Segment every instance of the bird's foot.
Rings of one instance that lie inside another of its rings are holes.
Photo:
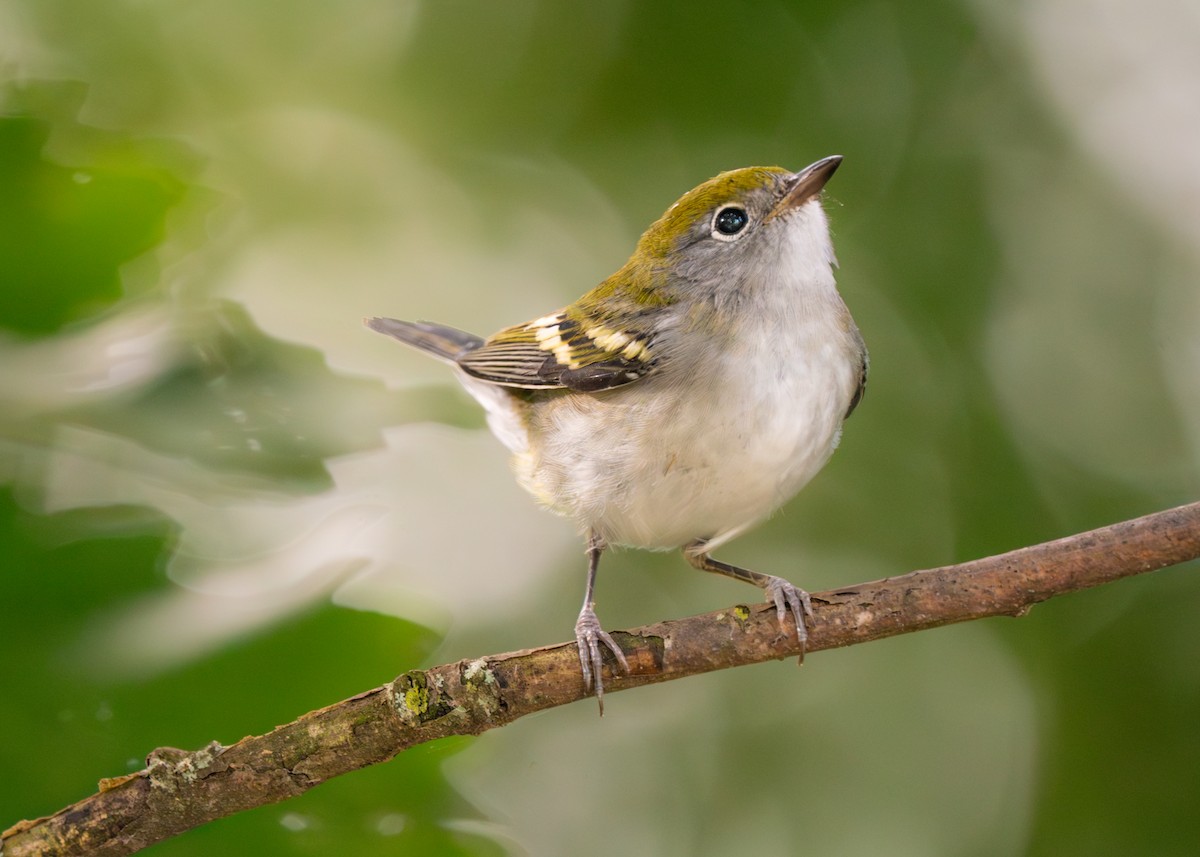
[[[776,576],[766,575],[766,580],[762,585],[768,602],[774,603],[781,628],[786,636],[790,630],[787,614],[789,608],[794,616],[797,638],[801,649],[800,660],[803,660],[808,635],[804,619],[813,615],[813,610],[809,593],[797,587],[785,579]]]
[[[590,690],[594,687],[601,714],[603,716],[603,685],[601,676],[602,664],[601,644],[608,648],[624,672],[628,673],[630,668],[623,652],[608,632],[604,631],[593,609],[586,605],[579,615],[575,628],[575,632],[585,689]]]

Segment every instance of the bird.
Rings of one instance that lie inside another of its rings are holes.
[[[757,585],[775,607],[783,635],[795,632],[802,652],[812,611],[810,595],[786,579],[722,562],[710,554],[768,517],[814,477],[839,445],[843,424],[864,397],[869,365],[867,347],[834,281],[837,261],[822,200],[824,187],[843,160],[834,154],[795,172],[779,167],[749,167],[723,172],[687,192],[643,233],[627,263],[572,304],[483,338],[443,324],[373,316],[363,321],[369,327],[450,365],[465,388],[484,408],[491,431],[511,453],[517,479],[542,505],[574,521],[587,544],[586,594],[574,629],[584,690],[596,696],[603,715],[604,689],[601,673],[606,649],[625,674],[629,660],[594,612],[596,579],[601,555],[610,545],[655,550],[679,549],[690,566]]]

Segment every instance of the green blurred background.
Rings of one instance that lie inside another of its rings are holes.
[[[484,333],[560,307],[620,265],[642,229],[682,192],[720,170],[757,163],[799,167],[834,152],[847,159],[828,190],[843,292],[872,350],[871,388],[828,469],[777,517],[726,549],[725,559],[788,576],[813,591],[1010,549],[1195,499],[1200,477],[1200,20],[1186,3],[1056,0],[1046,3],[443,3],[6,0],[0,3],[0,742],[0,826],[51,812],[92,792],[98,779],[137,769],[150,748],[237,740],[426,664],[568,639],[582,590],[583,552],[569,524],[537,510],[511,482],[502,450],[444,369],[360,328],[364,314],[433,318]],[[796,853],[930,855],[1194,854],[1200,839],[1200,583],[1192,566],[1044,604],[1019,622],[992,620],[783,663],[710,675],[612,697],[602,721],[591,702],[529,718],[479,739],[424,747],[281,804],[218,822],[156,847],[161,855],[366,853],[487,855]],[[690,571],[678,556],[620,552],[605,562],[598,611],[610,629],[714,609],[748,597],[742,587]]]

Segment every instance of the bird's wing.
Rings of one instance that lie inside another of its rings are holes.
[[[844,418],[849,418],[863,399],[867,385],[869,369],[869,356],[865,345],[859,336],[859,352],[860,368],[858,382]]]
[[[468,374],[486,381],[504,386],[533,389],[563,388],[585,392],[604,390],[633,383],[650,373],[655,367],[651,346],[644,338],[602,323],[561,311],[524,324],[507,328],[490,337],[483,345],[460,356],[456,362]]]

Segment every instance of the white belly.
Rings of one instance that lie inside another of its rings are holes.
[[[548,506],[576,520],[584,531],[595,531],[608,543],[667,550],[703,537],[714,548],[770,515],[818,472],[836,447],[845,414],[857,383],[857,368],[846,341],[825,328],[793,342],[793,353],[767,352],[729,356],[727,368],[680,384],[644,382],[593,396],[566,396],[535,405],[528,429],[540,437],[536,453],[517,454],[517,471],[523,483]]]

